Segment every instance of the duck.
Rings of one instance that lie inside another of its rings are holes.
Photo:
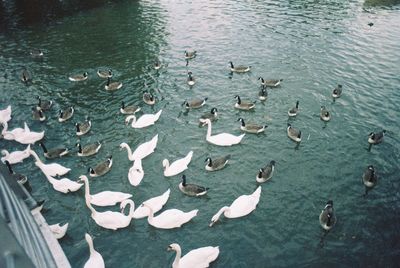
[[[138,159],[142,159],[153,153],[157,145],[158,139],[158,134],[156,134],[151,140],[143,143],[138,146],[133,153],[130,147],[127,143],[124,142],[120,144],[120,148],[121,150],[125,148],[127,150],[128,154],[128,158],[130,161],[134,161]]]
[[[24,68],[21,73],[20,76],[20,80],[26,84],[32,80],[32,78],[30,72],[25,68]]]
[[[53,101],[51,100],[42,100],[40,96],[37,96],[38,101],[37,108],[39,108],[43,110],[44,111],[50,110],[53,104]]]
[[[69,152],[68,148],[53,148],[48,150],[42,141],[41,143],[40,141],[39,146],[43,148],[44,156],[48,159],[52,159],[67,155]]]
[[[69,75],[69,80],[75,82],[83,81],[87,80],[88,76],[88,74],[89,73],[85,72],[82,74],[78,74],[70,76]]]
[[[130,205],[130,209],[128,215],[121,212],[111,211],[104,211],[100,212],[95,210],[91,204],[89,199],[85,199],[85,203],[91,212],[91,218],[95,221],[97,225],[106,229],[116,230],[122,228],[128,227],[133,217],[134,209],[134,203],[131,199],[127,199],[123,200],[120,204],[121,211],[123,211],[128,204]]]
[[[199,123],[204,123],[205,119],[208,119],[212,122],[216,121],[218,116],[218,109],[215,107],[213,107],[209,113],[206,113],[201,116],[199,120],[201,122]]]
[[[296,142],[301,142],[301,131],[298,129],[292,127],[291,124],[288,123],[287,126],[287,134],[289,138]]]
[[[185,100],[183,104],[183,106],[184,104],[186,109],[195,109],[203,107],[208,99],[207,97],[203,99],[194,99],[190,101]]]
[[[7,161],[12,165],[14,164],[23,162],[23,160],[31,156],[30,155],[29,151],[30,149],[30,143],[26,148],[25,150],[19,151],[15,151],[11,152],[11,153],[6,150],[5,149],[1,150],[3,157],[1,157],[1,160],[4,164],[6,160]]]
[[[206,135],[206,139],[209,143],[220,146],[230,146],[234,145],[239,144],[245,135],[246,134],[244,134],[237,136],[227,133],[222,133],[215,135],[211,135],[212,128],[212,124],[210,120],[211,119],[205,119],[204,124],[204,125],[208,125],[207,133]]]
[[[90,118],[91,117],[87,117],[85,121],[81,123],[75,123],[76,133],[77,136],[81,136],[84,135],[90,131],[92,124]]]
[[[104,260],[101,254],[95,250],[93,245],[93,241],[91,237],[88,233],[85,233],[85,238],[88,244],[90,253],[89,259],[85,262],[84,268],[105,268],[105,265]]]
[[[60,239],[64,237],[67,231],[69,224],[67,223],[63,225],[60,224],[60,223],[56,223],[58,224],[49,225],[49,228],[50,230],[53,234],[56,239]]]
[[[320,224],[324,230],[328,231],[332,229],[334,226],[336,222],[336,216],[334,212],[333,204],[333,200],[329,200],[322,211],[319,216],[319,220]]]
[[[365,171],[364,172],[362,177],[363,181],[364,184],[366,188],[365,195],[367,194],[370,189],[371,189],[376,185],[378,177],[377,176],[375,172],[375,169],[373,165],[369,165]]]
[[[112,82],[111,84],[111,79],[109,76],[107,79],[107,82],[105,86],[105,90],[110,91],[114,91],[120,89],[122,86],[123,85],[122,82]]]
[[[46,120],[46,116],[44,114],[43,110],[41,108],[37,109],[36,107],[32,107],[32,116],[33,120],[34,120],[42,122]]]
[[[180,210],[176,209],[169,209],[164,211],[160,214],[154,218],[154,212],[151,206],[145,202],[142,204],[149,209],[149,214],[147,220],[149,224],[156,228],[163,229],[168,229],[179,228],[184,224],[188,222],[197,215],[198,209],[193,210],[188,212],[184,212]]]
[[[241,96],[236,95],[233,97],[237,99],[237,101],[234,106],[236,108],[242,110],[249,110],[254,109],[255,105],[255,102],[246,101],[242,101],[240,97]]]
[[[213,160],[209,157],[205,159],[206,164],[205,169],[208,171],[215,171],[223,169],[227,164],[229,161],[231,157],[231,155],[229,154],[218,158],[216,158]]]
[[[123,114],[135,114],[135,113],[140,111],[142,109],[139,106],[133,105],[126,106],[124,101],[121,102],[120,112]]]
[[[248,195],[242,195],[235,199],[230,206],[224,206],[213,216],[209,225],[211,227],[217,222],[222,214],[228,218],[236,218],[245,216],[249,214],[254,210],[255,210],[260,198],[261,192],[261,186],[258,187],[252,194]]]
[[[325,106],[321,106],[320,115],[320,119],[326,122],[330,121],[331,117],[330,113],[326,108]]]
[[[160,195],[155,197],[153,197],[145,201],[145,203],[152,208],[153,212],[153,213],[157,213],[165,205],[169,198],[170,194],[170,189],[167,190],[167,191]],[[147,217],[150,213],[150,210],[142,204],[134,211],[133,218],[138,219]]]
[[[264,132],[265,130],[268,126],[266,125],[263,126],[255,124],[245,124],[245,122],[243,118],[240,118],[236,121],[240,121],[241,123],[240,129],[243,131],[250,133],[256,134]]]
[[[70,192],[74,192],[79,190],[83,185],[84,184],[80,183],[73,181],[67,178],[65,178],[57,179],[53,177],[59,175],[51,175],[47,174],[42,168],[42,170],[50,184],[52,185],[53,189],[62,193],[66,194]]]
[[[59,112],[59,116],[58,121],[60,122],[64,122],[71,118],[73,116],[74,112],[74,106],[71,106],[63,110],[60,110]]]
[[[268,96],[268,92],[266,88],[262,87],[264,88],[261,88],[258,94],[259,99],[262,101],[263,101],[267,100]]]
[[[143,170],[142,163],[141,159],[138,159],[134,161],[133,166],[129,169],[128,174],[128,179],[131,185],[136,187],[137,186],[139,185],[142,180],[144,176],[144,172]]]
[[[251,66],[246,66],[242,65],[236,66],[233,65],[232,61],[228,62],[230,63],[230,68],[231,72],[241,73],[245,73],[250,71],[251,70]]]
[[[42,50],[37,48],[34,48],[29,51],[31,52],[29,52],[32,57],[37,58],[43,57],[44,54]]]
[[[263,168],[260,169],[256,177],[256,181],[259,183],[263,183],[271,179],[274,173],[275,166],[275,162],[276,161],[272,160]]]
[[[13,169],[10,162],[7,160],[4,161],[8,169],[9,173],[13,178],[14,179],[21,185],[25,187],[28,191],[29,192],[31,192],[31,189],[27,176],[20,173],[16,173]]]
[[[79,143],[76,144],[77,148],[78,146],[78,151],[77,155],[80,156],[90,156],[96,154],[100,149],[102,145],[99,140],[98,142],[87,145],[86,146],[82,148],[81,144]]]
[[[181,258],[181,248],[179,244],[173,243],[168,246],[168,251],[175,251],[176,255],[171,268],[192,268],[209,267],[209,264],[217,259],[219,255],[219,247],[214,247],[210,246],[198,248],[190,251],[185,255]]]
[[[288,115],[289,117],[293,117],[297,116],[297,115],[299,111],[299,101],[296,101],[296,103],[295,107],[292,108],[288,110]]]
[[[184,53],[185,57],[186,60],[195,58],[197,55],[197,51],[186,51],[186,49]]]
[[[181,192],[189,196],[195,196],[197,197],[205,195],[209,189],[208,187],[205,187],[194,184],[188,184],[186,181],[186,176],[184,173],[182,176],[182,181],[178,186]]]
[[[156,70],[157,70],[161,69],[162,65],[160,60],[156,59],[153,64],[153,68]]]
[[[149,105],[154,105],[156,101],[154,95],[149,92],[145,91],[143,94],[142,98],[145,103]]]
[[[340,84],[338,84],[336,88],[333,89],[332,96],[334,99],[339,98],[342,94],[342,85]]]
[[[100,163],[96,166],[93,168],[89,167],[88,170],[90,176],[92,177],[96,177],[101,176],[109,172],[111,168],[113,163],[112,158],[112,156],[109,156],[106,160]]]
[[[6,109],[0,110],[0,123],[6,123],[11,120],[11,116],[12,110],[11,105],[8,105]]]
[[[193,86],[196,82],[193,76],[191,75],[193,74],[190,70],[188,73],[187,83],[189,86]]]
[[[30,150],[30,155],[32,155],[35,159],[35,165],[40,168],[45,175],[52,176],[61,176],[66,174],[72,169],[68,168],[67,168],[57,163],[45,164],[41,161],[36,152],[31,149]]]
[[[94,194],[90,194],[90,188],[88,176],[82,175],[80,176],[79,177],[79,182],[83,182],[85,185],[85,198],[88,199],[91,204],[97,206],[112,206],[122,202],[123,201],[132,197],[132,194],[122,192],[112,191],[104,191]]]
[[[144,128],[154,124],[159,118],[162,112],[162,109],[155,114],[144,114],[138,119],[137,120],[135,115],[130,115],[126,117],[125,122],[127,124],[129,124],[132,120],[131,127],[136,128]]]
[[[190,151],[186,156],[177,160],[170,164],[168,160],[169,159],[164,159],[162,162],[164,169],[164,175],[165,177],[169,177],[174,176],[182,172],[187,169],[189,164],[191,161],[193,155],[193,151]]]
[[[109,79],[107,78],[112,78],[113,74],[111,69],[105,70],[99,70],[101,69],[97,70],[97,74],[100,78]]]
[[[257,79],[261,81],[261,85],[264,87],[278,87],[283,79],[273,79],[265,80],[261,77],[260,77]]]
[[[373,144],[378,144],[382,142],[384,138],[386,131],[387,130],[381,130],[383,131],[375,132],[377,133],[371,132],[368,136],[368,143]]]

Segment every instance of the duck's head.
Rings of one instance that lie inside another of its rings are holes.
[[[215,107],[211,109],[211,114],[216,114],[218,112],[217,107],[216,109]]]
[[[211,161],[212,161],[210,157],[207,157],[205,160],[205,163],[206,161],[208,165]]]
[[[275,160],[271,160],[273,161],[270,161],[270,163],[273,167],[276,163]]]
[[[369,165],[368,168],[368,170],[373,171],[374,171],[374,169],[373,165]]]
[[[88,170],[89,173],[93,175],[95,174],[95,172],[93,168],[89,167]]]

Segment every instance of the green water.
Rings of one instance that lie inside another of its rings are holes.
[[[180,229],[161,230],[150,227],[145,219],[133,220],[128,228],[112,231],[96,226],[85,203],[83,190],[65,195],[55,191],[30,159],[16,166],[16,170],[29,176],[35,198],[47,200],[44,215],[48,223],[69,222],[68,234],[60,243],[73,267],[82,267],[90,255],[84,236],[85,231],[93,236],[96,250],[102,254],[107,267],[170,267],[175,255],[165,249],[175,241],[182,246],[184,254],[194,248],[210,245],[220,246],[220,255],[211,267],[396,267],[400,260],[399,137],[400,27],[399,6],[371,7],[357,1],[244,1],[149,1],[122,1],[41,24],[15,28],[0,33],[0,109],[12,104],[13,114],[10,128],[21,127],[25,121],[36,131],[45,130],[46,147],[65,145],[72,149],[74,153],[56,161],[73,169],[67,177],[74,180],[112,153],[114,161],[113,169],[106,176],[91,179],[92,193],[107,190],[131,192],[136,205],[171,188],[171,196],[164,209],[176,208],[186,211],[199,208],[198,216]],[[211,217],[223,206],[228,205],[238,196],[252,193],[257,187],[255,179],[258,170],[271,160],[276,160],[275,174],[269,182],[262,184],[261,198],[256,210],[248,216],[237,219],[223,219],[212,228],[208,227]],[[243,117],[248,122],[269,124],[265,134],[255,135],[247,134],[240,145],[225,148],[209,144],[205,141],[206,129],[198,127],[198,118],[213,107],[218,107],[220,118],[213,126],[213,133],[226,132],[240,135],[238,118]],[[207,197],[197,198],[185,196],[177,189],[181,177],[163,178],[161,161],[165,158],[174,160],[187,154],[191,149],[195,153],[186,175],[190,182],[210,187]],[[144,179],[137,188],[129,184],[127,174],[131,164],[125,151],[119,151],[119,143],[126,142],[133,148],[159,133],[157,150],[143,161]],[[153,127],[137,130],[125,125],[119,107],[122,100],[129,104],[139,104],[145,114],[164,109],[160,119]],[[256,100],[259,88],[258,76],[284,79],[280,88],[269,90],[269,99],[264,103],[257,101],[255,110],[249,113],[233,109],[236,93],[244,99]],[[80,139],[83,144],[100,140],[104,145],[96,156],[85,158],[76,157],[74,122],[82,121],[88,114],[93,119],[91,132]],[[318,220],[319,214],[328,199],[333,199],[338,219],[336,226],[324,239],[324,247],[319,246],[322,233]],[[37,95],[56,102],[45,123],[33,122],[30,112]],[[104,91],[104,82],[95,73],[100,68],[111,68],[117,81],[123,82],[123,88],[113,93]],[[209,174],[204,168],[205,157],[229,154],[233,156],[226,169]],[[362,173],[369,164],[375,165],[379,178],[378,185],[364,198],[364,187],[361,180]],[[185,113],[181,105],[184,100],[208,96],[208,102],[203,108]],[[383,129],[388,131],[383,143],[368,151],[367,134]],[[57,121],[57,110],[74,104],[76,111],[72,120],[62,124]],[[286,137],[287,122],[302,130],[303,140],[299,146]],[[228,61],[253,66],[249,74],[229,74]],[[142,103],[142,92],[147,89],[155,93],[159,101],[153,108]],[[89,79],[81,84],[68,81],[68,75],[85,71],[89,72]],[[17,77],[24,66],[32,73],[33,82],[25,86]],[[326,124],[319,119],[320,105],[324,105],[332,112],[332,120]],[[333,103],[331,91],[338,83],[343,84],[343,96]],[[287,112],[295,103],[300,100],[300,113],[295,119],[288,119]],[[42,60],[29,57],[29,48],[42,48],[45,54]],[[184,50],[197,50],[199,55],[186,66]],[[9,141],[0,141],[1,148],[12,150],[26,147]],[[192,89],[186,83],[186,74],[190,69],[198,81]],[[158,72],[152,69],[152,63],[158,57],[165,66]],[[35,144],[34,149],[41,153],[41,148]],[[116,207],[106,208],[117,211]]]

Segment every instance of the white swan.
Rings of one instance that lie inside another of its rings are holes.
[[[120,148],[122,149],[126,149],[128,153],[128,158],[130,161],[134,161],[137,159],[142,159],[153,153],[157,145],[158,139],[158,134],[156,134],[150,141],[146,142],[143,143],[138,146],[133,153],[130,147],[127,143],[124,142],[120,144]]]
[[[144,171],[143,171],[141,159],[135,160],[133,166],[129,169],[128,176],[129,181],[132,186],[138,186],[142,180],[144,176]]]
[[[6,109],[0,110],[0,123],[7,123],[10,119],[11,121],[11,114],[12,110],[11,109],[11,105],[9,105]]]
[[[130,223],[133,217],[134,209],[134,202],[130,199],[123,200],[120,205],[122,212],[128,203],[130,206],[129,214],[128,215],[118,212],[113,211],[109,211],[99,212],[95,210],[88,199],[85,200],[87,206],[91,211],[91,216],[94,221],[100,226],[104,228],[109,229],[115,230],[129,226]]]
[[[169,209],[164,211],[160,214],[158,216],[154,217],[154,213],[151,207],[145,202],[142,205],[148,208],[150,212],[148,217],[147,219],[149,224],[156,228],[165,229],[169,229],[181,227],[184,224],[190,221],[193,217],[197,216],[198,210],[198,209],[193,210],[188,212],[184,212],[180,210],[176,209]]]
[[[185,255],[181,259],[181,253],[182,255],[180,244],[174,243],[168,246],[168,251],[175,251],[176,255],[173,263],[171,268],[200,268],[209,267],[209,264],[218,258],[219,254],[219,247],[214,247],[210,246],[198,248],[190,251]]]
[[[208,126],[206,139],[209,143],[220,146],[231,146],[240,143],[245,134],[239,135],[241,136],[237,136],[227,133],[222,133],[215,135],[211,136],[211,128],[212,130],[211,122],[209,119],[205,119],[203,124]]]
[[[158,212],[165,204],[168,200],[170,195],[170,189],[169,189],[161,195],[151,198],[145,201],[145,203],[152,207],[154,213]],[[138,219],[147,217],[150,213],[150,210],[142,204],[134,211],[133,218]]]
[[[132,197],[132,194],[125,193],[121,192],[111,191],[103,191],[96,194],[90,194],[90,187],[88,177],[84,175],[82,175],[78,178],[85,183],[85,198],[88,199],[91,204],[98,206],[112,206],[123,201]]]
[[[105,266],[105,264],[102,255],[94,249],[93,242],[93,241],[90,235],[86,233],[85,236],[85,238],[88,244],[90,252],[90,256],[88,260],[86,262],[84,266],[84,268],[104,268]]]
[[[14,164],[22,162],[24,162],[22,161],[30,156],[29,149],[30,151],[30,145],[28,145],[26,149],[21,151],[15,151],[10,153],[6,150],[2,150],[1,152],[3,155],[4,156],[0,159],[3,163],[7,160],[10,164]]]
[[[191,151],[183,158],[179,159],[175,161],[170,165],[168,159],[164,159],[162,163],[164,168],[164,176],[168,177],[176,175],[182,172],[187,169],[193,155],[193,151]]]
[[[132,121],[131,126],[134,128],[143,128],[154,124],[159,118],[161,114],[162,110],[161,110],[155,114],[145,114],[143,115],[138,119],[137,120],[135,115],[131,115],[126,117],[125,122],[127,124],[129,124],[132,119]]]
[[[23,134],[27,127],[29,131],[29,129],[26,123],[24,123],[24,128],[16,128],[10,131],[8,129],[8,123],[6,122],[1,122],[2,126],[3,124],[3,129],[1,133],[2,137],[6,140],[15,140],[16,137]]]
[[[56,239],[60,239],[65,236],[66,233],[68,228],[69,224],[67,223],[61,226],[58,222],[57,224],[49,225],[49,227],[51,231],[55,237]]]
[[[255,209],[259,201],[261,193],[261,186],[260,186],[250,195],[242,195],[237,198],[233,202],[230,206],[225,206],[223,207],[212,217],[211,222],[209,225],[211,228],[223,213],[225,217],[230,218],[236,218],[248,215],[250,213]]]
[[[44,131],[40,132],[35,132],[30,130],[28,126],[25,121],[24,125],[24,129],[20,128],[12,129],[14,130],[7,132],[12,134],[14,140],[22,144],[32,144],[40,140],[44,137]],[[5,122],[3,132],[7,130],[8,126]]]
[[[75,181],[69,180],[71,179],[65,178],[57,179],[52,176],[48,175],[49,174],[44,173],[46,177],[50,184],[52,184],[54,190],[67,194],[67,193],[72,192],[78,191],[83,185],[82,183],[79,183]]]
[[[30,155],[32,155],[35,159],[35,165],[40,168],[45,175],[52,176],[57,176],[57,175],[61,176],[66,174],[72,169],[68,168],[56,163],[48,164],[44,164],[40,159],[34,150],[30,150]]]

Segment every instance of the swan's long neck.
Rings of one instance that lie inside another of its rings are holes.
[[[51,184],[54,185],[54,183],[58,182],[57,181],[56,179],[49,175],[46,175],[46,177]]]
[[[153,222],[154,217],[154,213],[153,209],[149,206],[146,205],[145,208],[146,206],[149,210],[149,214],[147,219],[149,224],[152,224]]]
[[[30,154],[35,158],[36,162],[40,165],[44,164],[43,163],[40,159],[35,151],[31,150],[30,149]]]
[[[212,129],[211,122],[209,122],[208,124],[207,135],[206,139],[207,137],[207,139],[211,137],[211,133]]]
[[[91,238],[87,238],[86,240],[88,244],[90,252],[90,255],[92,255],[97,251],[95,251],[92,238],[90,237]]]
[[[215,220],[213,221],[217,221],[220,217],[223,214],[227,216],[229,216],[230,212],[230,208],[231,207],[225,206],[221,208],[213,218],[215,217]]]
[[[173,268],[179,268],[179,264],[181,257],[181,249],[182,248],[178,247],[176,249],[176,255],[174,261],[172,265]]]
[[[135,115],[131,115],[126,118],[126,119],[128,125],[132,120],[131,126],[133,127],[136,122],[136,117]]]
[[[90,202],[89,198],[85,198],[85,202],[87,206],[91,211],[92,212],[92,216],[98,212],[93,208],[93,207]]]
[[[124,148],[127,150],[129,160],[132,161],[133,161],[133,154],[131,149],[129,145],[128,144],[124,144],[123,147]]]
[[[90,204],[91,195],[90,194],[90,187],[89,183],[88,178],[84,178],[83,180],[85,184],[85,200],[88,200]]]

